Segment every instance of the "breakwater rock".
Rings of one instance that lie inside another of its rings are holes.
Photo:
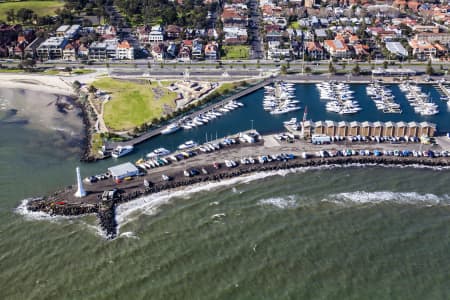
[[[115,217],[115,208],[116,204],[114,200],[109,200],[111,201],[103,201],[99,206],[99,208],[97,212],[97,216],[99,221],[99,225],[100,225],[105,234],[108,239],[112,239],[116,237],[117,233],[117,223]]]
[[[173,181],[159,181],[147,187],[140,185],[133,184],[122,186],[118,185],[119,191],[113,198],[106,201],[102,200],[99,193],[90,196],[92,197],[85,202],[75,202],[81,199],[71,201],[74,191],[71,189],[67,189],[62,192],[55,192],[51,196],[31,201],[27,205],[29,210],[34,211],[42,211],[54,215],[61,215],[70,216],[96,213],[98,217],[100,225],[108,238],[114,238],[117,234],[117,223],[115,217],[115,209],[117,205],[146,195],[168,190],[180,188],[197,184],[204,182],[214,182],[258,172],[285,170],[309,167],[330,166],[353,166],[357,167],[370,166],[415,166],[438,167],[450,167],[450,158],[446,157],[437,158],[419,157],[386,157],[364,156],[352,156],[350,157],[335,157],[302,159],[298,158],[284,161],[277,161],[261,164],[240,165],[235,168],[220,169],[211,171],[209,174],[200,174],[194,177],[174,176]],[[57,199],[65,199],[69,201],[63,201]]]

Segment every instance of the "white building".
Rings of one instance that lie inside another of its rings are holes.
[[[162,26],[160,25],[155,25],[157,26],[152,26],[151,31],[149,34],[148,39],[149,42],[162,42],[164,39],[164,30]]]
[[[133,60],[134,58],[134,48],[130,44],[128,41],[125,40],[119,43],[118,44],[116,50],[116,59],[126,59]]]
[[[389,52],[398,56],[408,57],[408,53],[407,51],[400,42],[386,42],[386,47]]]
[[[137,176],[139,173],[139,171],[136,166],[129,162],[128,162],[126,163],[125,163],[108,168],[108,170],[112,176],[114,180],[120,180],[129,177]]]
[[[66,38],[62,37],[51,37],[45,41],[40,45],[36,49],[38,57],[44,60],[53,59],[62,59],[63,57],[63,50],[67,44],[68,42]]]

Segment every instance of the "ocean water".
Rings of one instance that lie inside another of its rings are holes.
[[[26,213],[21,205],[26,198],[44,194],[74,182],[74,168],[78,163],[81,126],[62,121],[57,125],[42,131],[31,118],[28,123],[0,123],[0,298],[5,299],[445,299],[450,298],[450,204],[450,171],[425,168],[339,167],[326,167],[256,174],[219,183],[198,185],[174,192],[151,195],[118,207],[119,238],[111,241],[105,240],[98,228],[94,216],[68,218]],[[105,161],[98,164],[82,165],[83,173],[99,172],[114,161]],[[20,109],[15,118],[23,118]],[[2,111],[0,121],[8,113]]]

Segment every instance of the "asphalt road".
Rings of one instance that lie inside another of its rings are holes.
[[[258,1],[256,0],[251,0],[248,2],[249,12],[249,32],[252,38],[250,42],[251,48],[250,59],[264,59],[264,54],[262,46],[262,38],[260,32],[261,20],[259,12]]]

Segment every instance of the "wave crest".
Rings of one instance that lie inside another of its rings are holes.
[[[330,195],[328,198],[321,200],[325,202],[330,202],[338,204],[349,204],[353,203],[360,204],[374,204],[386,202],[392,202],[404,204],[413,204],[436,205],[450,205],[450,196],[447,194],[442,195],[430,194],[432,193],[421,194],[414,192],[401,192],[379,191],[375,192],[358,191],[354,192],[347,192]]]
[[[298,204],[294,195],[290,195],[286,197],[276,197],[264,199],[259,200],[258,203],[259,205],[268,206],[273,206],[280,209],[288,209],[297,208]]]

